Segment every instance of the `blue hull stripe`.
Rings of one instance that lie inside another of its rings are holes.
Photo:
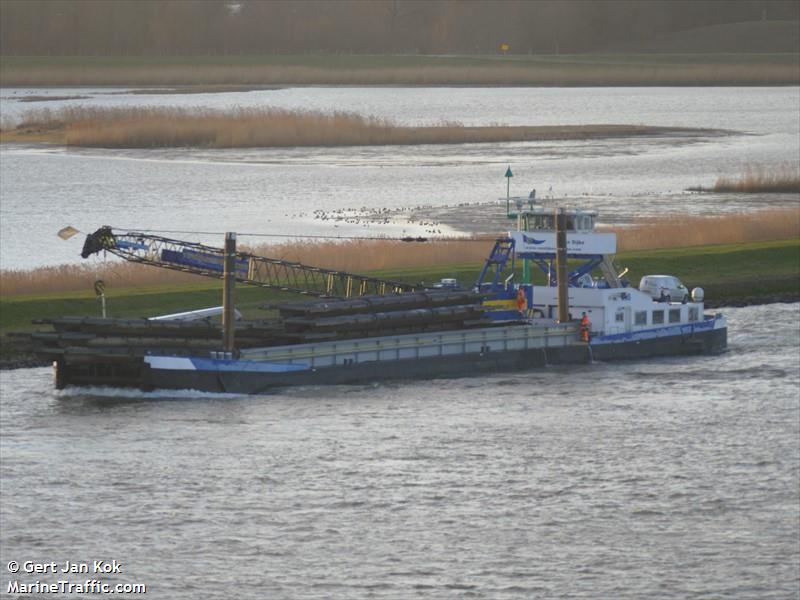
[[[270,362],[235,360],[216,359],[191,357],[191,361],[198,371],[237,372],[256,372],[279,373],[309,370],[310,366],[305,363],[296,364],[298,363],[289,364]]]
[[[144,360],[155,370],[166,370],[218,372],[245,372],[282,373],[311,370],[309,363],[281,363],[273,362],[207,358],[197,357],[179,357],[152,355],[147,355]]]
[[[655,339],[662,337],[675,336],[689,336],[696,332],[714,330],[715,322],[714,318],[705,321],[689,324],[677,325],[617,334],[604,335],[591,338],[591,345],[595,345]]]

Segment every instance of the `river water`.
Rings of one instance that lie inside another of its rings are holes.
[[[647,598],[796,598],[800,592],[800,304],[730,309],[730,351],[722,356],[591,365],[465,379],[292,389],[255,397],[86,390],[54,392],[50,369],[0,371],[0,583],[94,579],[92,575],[10,574],[7,563],[118,560],[123,571],[98,577],[109,583],[144,583],[153,598]],[[436,88],[306,88],[198,95],[133,94],[122,90],[0,90],[0,112],[7,123],[35,106],[93,105],[252,106],[353,111],[415,125],[457,120],[467,125],[625,123],[726,129],[731,134],[617,140],[447,146],[217,150],[78,150],[25,145],[0,146],[0,268],[23,268],[77,261],[81,236],[62,242],[54,233],[69,223],[87,233],[104,224],[133,229],[372,235],[413,232],[411,224],[320,221],[313,210],[438,208],[490,201],[505,194],[504,169],[513,168],[512,193],[525,195],[535,186],[544,197],[598,209],[606,223],[641,215],[740,213],[800,203],[796,196],[692,195],[685,187],[712,184],[719,175],[739,176],[746,166],[794,164],[800,156],[800,87],[778,88]],[[87,99],[22,104],[25,95],[87,95]],[[183,238],[221,244],[218,234],[179,234]]]
[[[53,391],[49,368],[2,372],[0,536],[0,562],[114,560],[123,564],[123,573],[99,576],[108,583],[145,583],[152,598],[648,598],[796,598],[800,592],[800,344],[797,327],[800,304],[730,308],[730,351],[720,356],[601,364],[463,379],[390,383],[372,386],[303,387],[252,397],[103,391]],[[87,579],[85,575],[16,575],[20,582]],[[3,590],[13,577],[3,570]]]
[[[458,211],[458,205],[490,202],[506,194],[505,169],[510,165],[514,173],[510,193],[525,196],[535,187],[543,199],[600,210],[603,222],[619,222],[638,216],[739,212],[800,205],[797,195],[768,196],[687,194],[686,187],[712,184],[719,175],[739,177],[747,167],[795,165],[800,158],[800,88],[336,88],[314,87],[208,94],[140,94],[114,89],[0,89],[0,112],[5,123],[17,122],[26,110],[77,105],[100,106],[177,106],[212,108],[259,107],[358,112],[412,125],[455,121],[470,125],[547,125],[617,123],[723,129],[731,133],[723,136],[695,135],[579,141],[386,147],[204,150],[200,149],[102,150],[4,144],[0,151],[0,268],[12,269],[80,261],[81,235],[64,243],[54,233],[68,224],[88,233],[103,225],[142,230],[237,231],[245,243],[263,242],[241,233],[340,235],[387,235],[452,232],[445,222],[428,231],[396,219],[385,225],[362,220],[336,223],[314,218],[314,210],[401,209],[423,205]],[[221,246],[222,234],[180,234],[173,236]],[[31,96],[86,96],[82,99],[20,103],[20,98]]]

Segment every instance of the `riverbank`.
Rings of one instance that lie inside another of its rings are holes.
[[[312,215],[335,229],[341,223],[360,223],[382,225],[394,221],[410,227],[424,228],[430,240],[424,243],[407,243],[396,239],[376,237],[367,239],[293,239],[280,242],[242,246],[242,250],[253,254],[355,273],[383,272],[392,273],[397,269],[415,272],[450,264],[478,264],[485,259],[488,245],[508,228],[509,222],[505,212],[505,201],[469,205],[434,207],[417,207],[407,211],[382,209],[335,210],[328,212],[316,209]],[[616,232],[618,252],[628,254],[665,248],[733,245],[800,238],[800,210],[793,208],[703,217],[683,215],[666,218],[635,219],[633,223],[600,225],[602,230]],[[146,289],[154,286],[187,285],[198,282],[195,276],[173,270],[157,269],[136,263],[114,260],[102,265],[84,262],[26,269],[0,269],[3,297],[58,294],[91,290],[95,281],[100,278],[113,288]],[[441,228],[452,228],[467,234],[450,237],[441,233]],[[300,213],[295,218],[306,219],[310,214]]]
[[[708,129],[620,124],[600,124],[541,126],[465,126],[454,121],[432,126],[404,127],[384,119],[343,112],[328,113],[261,108],[239,109],[229,111],[163,107],[109,108],[105,109],[79,106],[56,111],[36,110],[26,113],[21,123],[0,132],[0,143],[45,142],[75,147],[122,148],[190,147],[217,148],[408,145],[484,143],[650,137],[678,137],[724,135],[728,132]]]
[[[83,57],[79,56],[57,57],[0,57],[0,87],[89,86],[140,86],[277,85],[388,85],[455,86],[699,86],[798,85],[800,78],[797,54],[728,53],[662,54],[617,53],[613,54],[546,55],[375,55],[357,54],[198,56]]]
[[[704,287],[707,306],[711,308],[800,301],[800,239],[765,242],[630,252],[617,255],[616,262],[630,269],[627,278],[635,285],[643,274],[668,273],[680,277],[688,287]],[[63,316],[100,315],[99,303],[91,291],[0,298],[0,369],[35,366],[43,363],[30,353],[28,341],[12,335],[37,330],[30,320]],[[221,301],[220,283],[197,277],[197,283],[133,288],[107,288],[108,315],[113,317],[136,318],[219,305]],[[456,277],[463,285],[470,285],[476,278],[482,266],[477,263],[373,271],[374,276],[415,283],[424,282],[430,284],[446,277]],[[268,318],[271,313],[261,308],[264,304],[294,298],[286,294],[242,285],[237,287],[237,307],[247,319]],[[539,274],[534,272],[535,282],[541,283]]]

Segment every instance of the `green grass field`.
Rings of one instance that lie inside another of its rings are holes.
[[[689,287],[702,286],[709,301],[723,302],[740,298],[792,293],[800,294],[800,240],[778,241],[636,252],[617,255],[616,263],[630,269],[628,277],[635,286],[643,274],[671,274],[680,277]],[[198,278],[198,283],[183,286],[107,289],[107,308],[109,316],[135,318],[221,305],[221,281]],[[85,315],[100,316],[100,303],[91,290],[39,296],[0,297],[0,334],[32,330],[31,320],[69,315]],[[455,277],[465,285],[474,282],[481,268],[480,264],[467,264],[424,269],[410,269],[371,273],[375,276],[412,283],[434,283],[445,277]],[[239,284],[236,291],[238,307],[247,319],[271,317],[271,312],[259,309],[262,304],[290,300],[297,300],[297,296]],[[543,282],[543,276],[538,270],[534,270],[535,282]]]
[[[751,64],[761,65],[768,64],[797,65],[798,56],[792,53],[770,54],[725,53],[713,54],[635,54],[582,54],[536,55],[503,54],[487,55],[410,55],[326,54],[229,55],[209,56],[139,56],[103,57],[81,56],[0,56],[0,68],[78,68],[97,67],[130,68],[170,66],[293,66],[358,69],[422,67],[427,66],[460,66],[473,67],[487,65],[507,64],[515,66],[520,64],[563,65],[579,64],[626,66],[724,64],[728,65]]]
[[[533,55],[383,55],[349,54],[186,56],[108,57],[60,56],[44,57],[0,56],[0,86],[93,85],[238,85],[249,86],[291,84],[433,85],[442,84],[505,85],[709,85],[798,84],[798,61],[797,54],[630,54]]]

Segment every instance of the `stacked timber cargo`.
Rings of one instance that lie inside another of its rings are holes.
[[[376,296],[347,300],[323,300],[286,303],[268,307],[277,310],[280,316],[276,319],[237,322],[235,332],[236,349],[242,349],[434,331],[455,330],[489,326],[491,322],[485,315],[481,295],[466,291],[431,291],[393,296]],[[221,349],[222,326],[209,320],[181,321],[177,320],[111,319],[84,317],[64,317],[36,321],[53,329],[32,334],[37,354],[58,362],[63,384],[86,385],[139,385],[144,355],[202,356]]]
[[[413,293],[394,296],[375,296],[346,300],[285,303],[277,306],[285,331],[299,336],[303,342],[380,336],[431,331],[462,329],[490,325],[481,303],[482,295],[466,291]]]
[[[36,324],[51,325],[53,331],[31,333],[37,354],[58,363],[56,385],[60,388],[67,384],[86,385],[138,386],[141,380],[144,356],[148,354],[163,354],[175,356],[201,355],[220,348],[221,327],[208,321],[171,321],[139,319],[113,319],[70,317],[35,321]],[[275,333],[281,328],[276,323],[266,321],[245,324],[242,328],[242,344],[250,347],[259,345],[263,340],[275,339]]]

